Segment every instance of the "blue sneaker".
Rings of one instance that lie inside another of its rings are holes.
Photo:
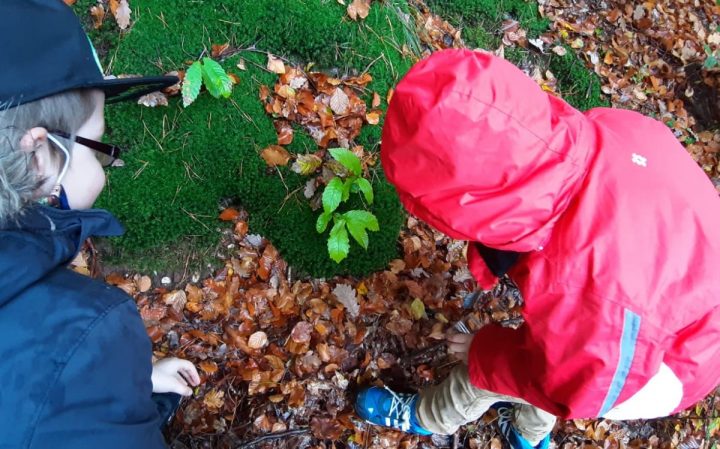
[[[502,434],[512,449],[548,449],[549,447],[550,435],[549,434],[535,446],[532,446],[529,441],[522,436],[515,428],[513,422],[514,418],[513,409],[513,404],[506,402],[500,402],[493,405],[492,407],[496,409],[498,413],[498,425]]]
[[[388,388],[372,387],[361,391],[356,400],[355,409],[357,414],[366,421],[375,425],[393,428],[411,434],[426,436],[433,434],[419,425],[415,413],[416,405],[418,398],[418,394],[410,394],[396,393]]]

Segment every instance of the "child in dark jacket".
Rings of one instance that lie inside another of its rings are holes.
[[[87,237],[121,235],[123,228],[108,212],[91,208],[104,185],[105,178],[101,161],[109,163],[118,156],[118,148],[100,142],[104,131],[104,103],[134,97],[177,82],[176,77],[105,80],[94,50],[72,11],[60,0],[1,0],[0,5],[0,131],[0,337],[0,376],[3,380],[0,405],[0,448],[63,449],[131,448],[156,449],[166,446],[160,429],[182,395],[190,395],[200,376],[189,361],[171,358],[152,363],[151,344],[132,298],[118,289],[66,269]]]

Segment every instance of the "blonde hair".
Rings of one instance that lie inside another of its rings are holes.
[[[43,127],[50,131],[55,130],[63,131],[71,135],[71,139],[58,138],[68,149],[73,147],[72,141],[78,129],[89,119],[95,109],[95,101],[91,91],[86,89],[68,91],[15,107],[0,106],[0,224],[4,224],[9,220],[15,219],[33,199],[35,193],[44,180],[40,179],[35,171],[31,153],[20,151],[19,146],[20,141],[27,131],[35,127]],[[51,147],[58,156],[58,161],[62,161],[60,150],[50,143]]]

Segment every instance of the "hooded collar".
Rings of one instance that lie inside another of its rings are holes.
[[[11,300],[20,292],[57,268],[68,264],[75,256],[86,239],[91,236],[120,236],[124,231],[122,225],[108,211],[97,209],[85,210],[81,211],[71,210],[66,211],[42,206],[32,206],[23,213],[20,218],[0,229],[0,302],[0,306]]]

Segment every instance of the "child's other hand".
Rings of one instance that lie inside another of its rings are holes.
[[[447,337],[447,341],[448,353],[454,356],[466,364],[468,363],[468,354],[474,335],[470,334],[449,334]]]
[[[153,393],[176,393],[185,396],[191,396],[193,391],[191,386],[197,386],[200,382],[200,378],[196,368],[191,362],[178,358],[170,357],[158,361],[153,364],[152,377]]]

